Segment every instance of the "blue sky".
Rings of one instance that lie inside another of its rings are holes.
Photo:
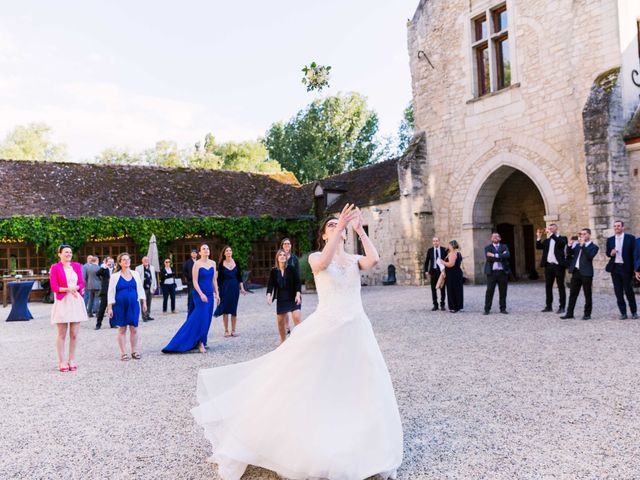
[[[394,134],[411,95],[406,36],[406,22],[413,14],[419,0],[231,1],[75,1],[52,2],[24,0],[5,3],[0,21],[0,136],[4,136],[14,125],[42,120],[54,128],[54,139],[66,143],[73,160],[91,158],[107,147],[142,149],[166,138],[188,146],[211,131],[219,141],[254,139],[262,135],[273,121],[288,119],[318,95],[305,92],[300,69],[312,61],[333,66],[330,88],[322,94],[357,91],[367,96],[369,105],[379,113],[381,134]]]

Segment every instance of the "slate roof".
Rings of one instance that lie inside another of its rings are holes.
[[[400,195],[397,165],[399,159],[392,159],[317,181],[314,185],[320,184],[324,190],[333,191],[337,193],[344,192],[335,202],[328,206],[325,213],[332,213],[339,212],[343,207],[345,203],[353,203],[360,207],[382,204],[399,199]]]
[[[265,215],[277,218],[301,218],[310,216],[313,199],[299,184],[291,174],[262,174],[232,171],[121,165],[86,164],[67,162],[55,162],[0,160],[0,183],[2,187],[0,198],[0,219],[17,215],[57,215],[73,218],[88,216],[142,217],[150,218],[197,217],[257,217]]]

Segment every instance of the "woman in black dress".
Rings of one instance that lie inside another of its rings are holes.
[[[292,250],[292,244],[291,240],[287,237],[281,241],[280,249],[284,250],[287,256],[287,265],[291,265],[295,268],[300,278],[300,271],[299,260]],[[300,307],[298,309],[290,313],[295,325],[299,325],[301,316]],[[289,314],[287,314],[285,324],[286,322],[286,332],[288,336],[290,332]],[[301,302],[299,305],[301,306]]]
[[[463,273],[461,268],[462,256],[459,250],[459,243],[455,240],[450,240],[448,248],[448,253],[443,262],[445,267],[446,277],[445,281],[448,304],[450,312],[455,313],[463,309]]]
[[[275,267],[271,270],[267,287],[267,302],[270,306],[275,298],[277,302],[277,322],[281,343],[285,341],[287,337],[286,332],[286,321],[289,313],[292,313],[292,317],[295,325],[300,323],[301,284],[299,275],[295,267],[287,264],[287,252],[283,249],[279,249],[276,254],[275,261]],[[293,315],[294,311],[297,315]]]

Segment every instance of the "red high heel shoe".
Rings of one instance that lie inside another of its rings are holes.
[[[77,365],[69,363],[68,366],[68,370],[71,371],[77,371],[78,368]]]
[[[67,366],[59,366],[59,371],[63,373],[69,371],[69,367]]]

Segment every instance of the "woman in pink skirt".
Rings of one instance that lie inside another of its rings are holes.
[[[71,262],[73,252],[69,245],[61,245],[58,249],[59,262],[53,265],[50,270],[50,283],[52,291],[56,294],[51,316],[51,323],[56,325],[57,329],[56,346],[58,361],[58,368],[60,372],[76,371],[75,355],[77,336],[81,321],[87,321],[88,319],[83,297],[84,289],[84,283],[80,263]],[[64,362],[64,354],[67,331],[69,331],[69,340],[68,361]]]

